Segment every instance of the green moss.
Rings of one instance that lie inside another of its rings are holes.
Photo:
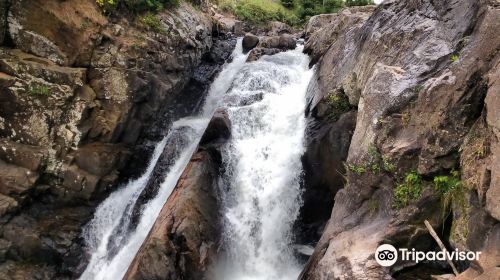
[[[394,207],[398,209],[408,206],[411,202],[415,201],[420,198],[423,190],[423,181],[420,175],[413,171],[408,173],[407,173],[404,179],[403,183],[399,184],[394,190]]]
[[[45,85],[36,84],[32,84],[29,88],[29,94],[33,96],[48,96],[50,93],[49,87]]]

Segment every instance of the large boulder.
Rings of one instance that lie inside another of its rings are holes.
[[[204,144],[228,140],[231,135],[231,122],[228,114],[226,109],[221,108],[216,110],[205,131],[200,141],[200,145],[204,145]]]
[[[247,62],[257,61],[259,59],[263,56],[266,55],[273,55],[277,53],[281,52],[281,50],[276,48],[267,48],[257,47],[253,49],[252,49],[249,54],[246,61]]]
[[[242,41],[242,46],[244,51],[247,52],[256,47],[259,42],[259,37],[250,33],[247,33],[244,37]]]
[[[290,50],[295,48],[296,46],[296,42],[295,38],[291,35],[287,34],[282,34],[284,35],[276,36],[267,36],[262,38],[259,42],[258,47],[265,48],[274,48],[284,50]]]

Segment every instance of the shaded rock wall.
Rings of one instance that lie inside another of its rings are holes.
[[[384,243],[423,250],[433,250],[436,246],[421,221],[428,219],[450,246],[491,252],[481,259],[479,266],[471,266],[467,273],[478,275],[498,272],[498,247],[492,247],[498,238],[495,232],[498,221],[495,211],[500,199],[496,194],[496,176],[494,170],[499,169],[495,159],[497,138],[494,131],[498,122],[493,107],[496,102],[500,40],[494,34],[498,28],[500,12],[498,4],[493,1],[452,1],[440,2],[419,0],[415,1],[387,1],[376,7],[371,16],[357,10],[350,12],[344,11],[321,21],[327,22],[323,28],[307,27],[310,32],[305,51],[317,60],[317,92],[311,99],[309,110],[323,112],[322,104],[341,93],[346,95],[350,105],[357,108],[357,119],[347,158],[347,182],[344,188],[337,192],[330,220],[314,252],[302,274],[300,279],[386,279],[404,277],[405,271],[414,264],[401,262],[390,268],[383,268],[376,264],[373,255],[378,245]],[[399,209],[394,206],[394,190],[412,169],[422,177],[422,192],[417,199]],[[460,170],[464,193],[448,202],[435,190],[433,180],[437,175],[448,176],[454,170]]]
[[[210,53],[214,40],[210,15],[186,3],[157,15],[164,31],[157,33],[148,31],[137,21],[126,16],[105,17],[93,0],[75,1],[40,0],[28,1],[0,1],[0,34],[5,34],[7,44],[0,48],[0,242],[0,274],[2,279],[27,279],[36,274],[49,279],[78,274],[86,263],[79,234],[83,225],[90,217],[96,204],[120,182],[141,172],[149,158],[154,143],[161,138],[173,119],[189,114],[196,110],[202,99],[204,90],[232,49],[232,45],[217,41],[218,53]]]

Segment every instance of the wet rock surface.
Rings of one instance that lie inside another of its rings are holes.
[[[221,166],[220,153],[216,146],[229,138],[231,124],[225,111],[219,108],[215,113],[203,136],[198,149],[194,154],[177,183],[172,193],[163,207],[151,230],[129,268],[124,279],[207,279],[210,265],[215,263],[220,236],[220,224],[218,200],[216,190]]]
[[[259,37],[250,33],[247,33],[243,38],[242,42],[243,50],[245,51],[249,51],[255,47],[256,47],[259,42]]]
[[[498,247],[494,247],[498,219],[493,201],[500,201],[495,191],[497,163],[496,109],[489,107],[496,103],[498,74],[498,36],[493,35],[499,24],[500,11],[493,1],[434,2],[430,1],[386,1],[375,8],[344,10],[335,15],[312,18],[306,29],[305,51],[312,56],[312,63],[317,63],[317,81],[308,108],[316,119],[331,114],[325,100],[339,108],[357,107],[356,122],[346,161],[346,184],[336,192],[332,213],[320,240],[299,279],[406,279],[412,275],[430,277],[429,273],[449,273],[449,266],[426,264],[416,267],[411,263],[399,262],[389,269],[380,267],[374,260],[374,253],[379,244],[388,243],[401,247],[428,251],[437,250],[436,245],[423,224],[423,220],[427,219],[451,248],[490,252],[480,259],[479,264],[457,264],[461,271],[468,269],[456,279],[495,279],[498,275]],[[422,190],[417,198],[402,206],[395,206],[395,190],[413,170],[420,177]],[[444,195],[436,191],[435,177],[443,176],[449,179],[459,170],[463,192],[451,192]],[[340,92],[347,97],[347,102],[338,99]],[[446,195],[455,197],[444,201]],[[330,143],[326,147],[336,147]]]
[[[121,182],[138,175],[144,170],[155,144],[167,131],[173,120],[197,110],[211,81],[224,61],[229,58],[235,43],[229,34],[212,37],[212,21],[209,15],[187,3],[157,14],[162,26],[171,33],[156,33],[146,30],[127,15],[118,15],[110,19],[102,14],[94,1],[36,1],[0,1],[0,41],[8,43],[0,48],[0,219],[0,279],[57,279],[66,277],[73,278],[83,271],[86,261],[80,234],[82,227],[90,218],[97,203]]]
[[[267,36],[261,37],[258,43],[250,52],[247,59],[247,62],[251,62],[257,60],[264,55],[272,55],[284,51],[295,49],[297,43],[295,37],[289,34],[285,34],[278,36]]]

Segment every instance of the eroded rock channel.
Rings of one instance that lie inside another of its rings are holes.
[[[343,8],[336,13],[313,16],[300,28],[276,22],[261,26],[237,20],[209,2],[182,2],[176,7],[157,12],[158,26],[145,27],[132,13],[106,14],[94,0],[0,1],[0,231],[0,279],[284,279],[500,279],[500,96],[500,5],[494,0],[433,1],[429,0],[385,0],[382,4]],[[446,261],[399,261],[389,268],[378,265],[373,254],[381,243],[428,252],[441,250],[424,224],[425,220],[434,228],[448,250],[482,251],[479,261],[454,261],[458,276]]]

